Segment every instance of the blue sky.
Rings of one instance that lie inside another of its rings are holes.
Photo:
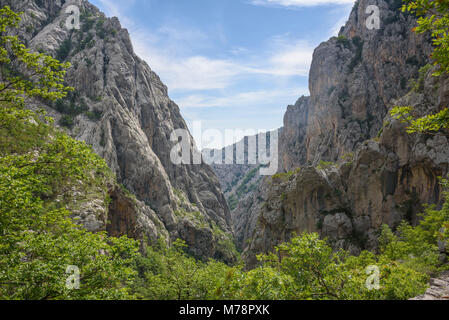
[[[302,95],[308,95],[308,73],[314,48],[337,33],[349,16],[354,0],[90,0],[109,16],[119,16],[123,27],[129,30],[136,53],[146,61],[168,87],[170,97],[180,106],[182,114],[191,128],[193,121],[202,121],[202,129],[242,129],[271,130],[282,126],[283,118],[287,105],[292,104]]]

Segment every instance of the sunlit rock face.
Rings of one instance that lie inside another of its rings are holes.
[[[118,216],[110,219],[117,230],[109,230],[116,234],[145,235],[151,238],[168,233],[171,240],[180,237],[186,240],[195,256],[204,258],[217,256],[226,260],[234,260],[216,247],[220,237],[212,232],[212,226],[216,225],[226,233],[231,234],[230,213],[216,176],[208,165],[174,165],[170,159],[170,153],[175,143],[169,139],[175,129],[188,129],[177,105],[168,97],[167,88],[149,66],[134,53],[132,44],[127,30],[122,28],[117,18],[108,18],[89,2],[81,0],[65,1],[44,0],[36,1],[0,1],[1,6],[8,4],[14,11],[24,11],[19,35],[30,48],[44,52],[72,64],[67,74],[66,84],[75,88],[75,94],[72,98],[72,105],[81,106],[85,109],[72,119],[73,123],[69,131],[72,136],[93,146],[94,150],[105,159],[121,183],[137,198],[138,206],[122,199],[115,191],[111,191],[112,199],[118,202],[110,207],[109,214]],[[80,30],[69,30],[66,25],[67,16],[66,10],[71,4],[81,9]],[[65,114],[53,106],[47,108],[58,124]],[[191,222],[191,212],[199,212],[197,221]],[[154,221],[163,222],[157,227],[163,230],[157,233]]]

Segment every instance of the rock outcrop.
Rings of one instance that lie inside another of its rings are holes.
[[[430,287],[426,292],[426,293],[420,296],[410,299],[411,300],[449,300],[449,273],[444,273],[441,277],[433,279],[430,280]]]
[[[281,135],[279,146],[279,152],[281,171],[290,171],[299,165],[307,162],[306,156],[304,150],[305,141],[307,130],[310,97],[305,97],[303,96],[293,105],[287,107],[287,110],[284,116],[284,126]]]
[[[111,233],[117,235],[125,234],[136,237],[146,236],[151,239],[166,233],[173,239],[180,237],[187,241],[192,253],[199,257],[221,257],[230,262],[235,257],[225,256],[216,246],[221,237],[211,231],[215,225],[226,234],[231,234],[231,222],[229,210],[217,179],[210,167],[206,165],[174,165],[170,159],[170,152],[177,142],[171,141],[171,134],[176,129],[188,129],[178,107],[168,96],[167,88],[145,62],[135,55],[127,29],[122,28],[117,18],[108,18],[95,7],[85,0],[73,0],[63,1],[45,0],[33,1],[29,0],[17,1],[0,1],[1,6],[8,4],[14,11],[23,11],[22,20],[18,34],[29,47],[37,51],[45,52],[61,60],[72,62],[66,78],[66,84],[76,89],[66,100],[47,105],[46,110],[59,124],[64,125],[72,136],[93,146],[96,153],[103,157],[116,175],[119,182],[136,197],[135,201],[123,197],[116,187],[110,190],[112,202],[108,209]],[[71,13],[65,11],[71,4],[81,9],[80,30],[66,28],[66,21]],[[201,226],[190,222],[188,213],[196,213],[204,222]]]

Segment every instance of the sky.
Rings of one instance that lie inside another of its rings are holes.
[[[336,34],[348,19],[354,0],[90,0],[109,17],[118,16],[123,27],[128,29],[136,54],[146,61],[168,87],[170,98],[177,103],[195,139],[201,148],[201,134],[192,132],[193,123],[200,123],[203,131],[210,129],[272,130],[282,126],[284,114],[288,105],[293,104],[303,95],[308,95],[308,75],[314,48]],[[222,147],[218,143],[212,147]]]

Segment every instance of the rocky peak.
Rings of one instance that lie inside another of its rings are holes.
[[[302,96],[295,104],[287,107],[287,110],[284,116],[284,125],[279,146],[279,153],[281,166],[280,170],[289,171],[297,167],[299,163],[306,163],[305,153],[303,152],[304,140],[308,123],[309,102],[311,98]]]
[[[430,42],[425,38],[412,32],[415,21],[412,16],[400,12],[398,2],[380,0],[376,1],[360,0],[355,5],[346,24],[341,30],[339,35],[322,44],[315,50],[310,72],[309,85],[311,95],[304,152],[306,160],[316,164],[320,160],[334,161],[344,154],[353,150],[365,140],[375,137],[381,128],[390,103],[407,92],[408,80],[417,77],[419,68],[426,64],[431,51]],[[369,5],[377,5],[380,10],[380,29],[368,29],[366,25],[367,16],[366,9]]]

